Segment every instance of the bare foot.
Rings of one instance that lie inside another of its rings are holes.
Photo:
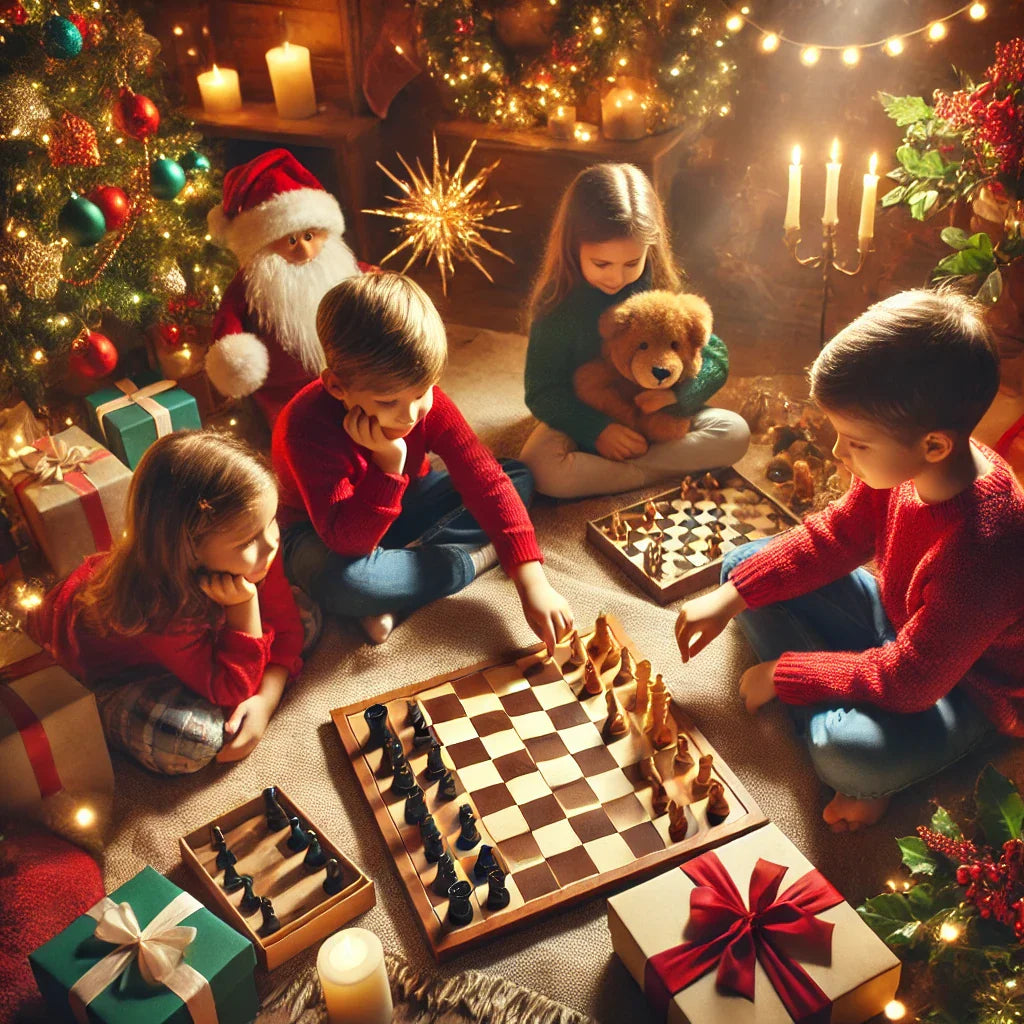
[[[846,796],[837,792],[831,801],[823,810],[823,819],[834,832],[856,831],[877,822],[885,812],[890,802],[890,797],[886,796],[875,799],[858,799]]]
[[[360,623],[372,644],[377,645],[383,644],[388,638],[394,627],[394,616],[391,612],[375,616],[366,616],[360,619]]]

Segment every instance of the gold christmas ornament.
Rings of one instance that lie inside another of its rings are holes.
[[[0,85],[0,136],[8,138],[31,138],[36,136],[50,120],[50,112],[40,95],[40,90],[34,87],[32,82],[26,75],[14,74]]]
[[[450,172],[448,159],[440,165],[436,136],[433,140],[433,172],[429,178],[417,159],[415,172],[399,153],[398,158],[409,175],[409,182],[400,180],[378,161],[377,166],[403,191],[400,197],[388,196],[397,206],[390,210],[370,209],[363,212],[395,219],[401,222],[391,231],[404,235],[404,240],[382,259],[382,264],[407,249],[412,250],[402,272],[406,271],[419,256],[423,255],[425,264],[434,259],[440,274],[443,291],[447,295],[447,279],[454,274],[454,262],[464,260],[470,262],[492,283],[492,278],[480,261],[477,250],[483,250],[512,263],[511,258],[491,245],[481,232],[510,233],[509,229],[483,223],[491,216],[519,208],[519,204],[503,206],[498,199],[484,200],[476,197],[500,161],[495,161],[464,182],[467,162],[477,143],[473,140],[455,171]]]
[[[92,167],[98,166],[101,162],[95,129],[83,118],[65,111],[58,123],[54,125],[49,146],[49,154],[51,162],[55,167],[65,166]]]
[[[60,282],[63,248],[59,242],[45,244],[33,235],[28,233],[23,239],[9,233],[5,240],[0,241],[0,280],[5,280],[9,277],[20,291],[30,298],[48,300],[55,296]]]
[[[150,284],[154,291],[170,295],[184,295],[187,286],[184,276],[177,262],[172,258],[168,258],[157,265],[150,278]]]

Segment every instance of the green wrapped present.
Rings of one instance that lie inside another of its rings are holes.
[[[147,371],[116,382],[114,387],[105,388],[86,396],[91,433],[132,470],[136,467],[146,449],[159,437],[177,430],[200,428],[201,422],[195,398],[169,380],[162,380],[157,372]]]
[[[254,981],[255,956],[251,943],[213,915],[194,898],[148,866],[28,957],[39,988],[52,1011],[54,1021],[165,1024],[246,1024],[256,1017],[259,1007]]]

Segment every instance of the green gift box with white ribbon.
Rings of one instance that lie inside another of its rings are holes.
[[[154,869],[148,866],[28,957],[39,988],[56,1022],[118,1024],[246,1024],[256,1017],[259,1007],[254,980],[255,955],[251,943]]]
[[[201,421],[195,399],[173,381],[161,379],[159,374],[148,371],[117,381],[113,387],[104,388],[85,397],[91,433],[132,470],[136,467],[147,448],[159,437],[177,430],[201,428]]]

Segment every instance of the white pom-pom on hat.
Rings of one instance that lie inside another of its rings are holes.
[[[206,354],[205,369],[209,380],[219,392],[229,397],[238,398],[250,395],[261,387],[267,379],[269,367],[269,355],[265,345],[257,336],[250,333],[238,333],[223,336],[214,343]]]

